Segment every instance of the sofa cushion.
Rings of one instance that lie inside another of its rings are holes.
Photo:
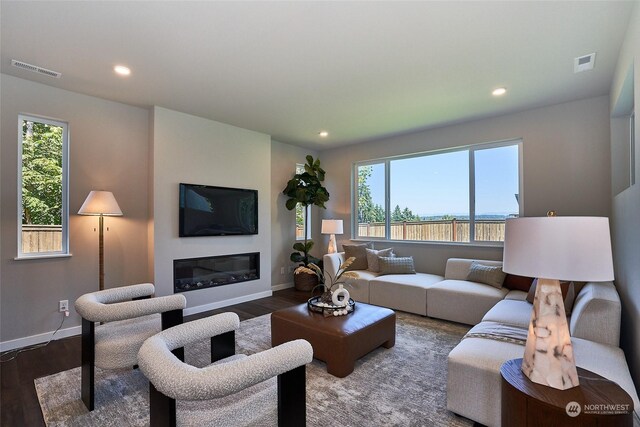
[[[390,308],[422,315],[426,315],[427,305],[427,289],[437,283],[443,280],[443,276],[421,273],[407,275],[385,275],[376,277],[370,281],[370,303]]]
[[[370,303],[370,280],[375,279],[378,275],[378,273],[374,273],[366,270],[354,271],[360,276],[356,279],[343,279],[346,284],[345,288],[349,291],[350,297],[356,301],[367,303]]]
[[[457,258],[448,258],[445,271],[445,279],[462,280],[466,280],[469,270],[471,266],[472,262],[477,261],[483,265],[492,266],[498,266],[502,267],[502,261],[477,260]]]
[[[380,257],[394,257],[393,248],[389,248],[380,250],[377,250],[366,248],[366,255],[368,267],[367,270],[373,272],[377,273],[380,271],[379,260]]]
[[[482,319],[483,322],[488,321],[496,322],[513,326],[520,327],[527,330],[530,322],[532,308],[532,304],[526,301],[510,300],[505,299],[505,300],[500,301],[488,311]]]
[[[360,270],[367,270],[368,265],[367,262],[366,248],[371,248],[372,244],[370,243],[365,243],[363,244],[355,244],[349,245],[343,244],[343,249],[345,253],[344,257],[347,259],[354,257],[355,259],[350,266],[346,269],[347,271]]]
[[[510,290],[506,296],[505,295],[505,299],[510,300],[526,301],[527,293],[522,291],[516,290]]]
[[[380,269],[379,273],[382,275],[393,274],[416,274],[413,259],[412,257],[379,257],[379,263]]]
[[[427,316],[473,325],[479,323],[485,314],[499,301],[501,301],[508,292],[505,288],[498,289],[489,285],[463,280],[445,280],[434,285],[427,290]]]
[[[506,275],[500,266],[490,266],[484,265],[477,261],[472,261],[466,280],[486,284],[497,288],[501,288]]]

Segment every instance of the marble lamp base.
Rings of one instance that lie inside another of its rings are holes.
[[[559,280],[538,278],[533,310],[529,327],[522,367],[523,373],[533,382],[561,390],[569,389],[579,385],[578,377],[573,352]]]
[[[337,253],[337,249],[336,244],[335,234],[330,234],[330,238],[328,248],[328,254]]]

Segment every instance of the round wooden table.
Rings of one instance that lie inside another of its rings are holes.
[[[580,386],[565,390],[559,390],[532,382],[521,371],[522,358],[506,361],[501,367],[502,385],[502,397],[501,408],[502,426],[517,426],[521,427],[542,426],[575,426],[586,427],[590,426],[633,427],[633,402],[630,396],[618,385],[590,371],[577,367]]]

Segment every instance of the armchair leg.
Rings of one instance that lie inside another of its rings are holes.
[[[162,331],[175,326],[179,325],[183,323],[183,311],[180,309],[176,310],[173,310],[161,313]],[[173,350],[172,352],[178,359],[184,362],[184,347]]]
[[[211,361],[212,363],[225,358],[231,356],[235,354],[235,331],[230,331],[223,334],[211,337]]]
[[[150,425],[150,427],[176,427],[176,401],[158,391],[152,383],[149,383]]]
[[[306,366],[304,365],[284,373],[278,376],[278,427],[302,427],[306,426]]]
[[[95,323],[82,318],[81,354],[81,394],[82,400],[89,411],[93,411],[94,407],[94,374],[95,370],[94,366],[95,362],[95,348],[94,344],[95,334]]]

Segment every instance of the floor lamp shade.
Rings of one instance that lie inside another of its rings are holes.
[[[609,223],[608,218],[596,217],[561,217],[551,216],[510,219],[506,220],[503,262],[503,271],[507,273],[538,278],[534,302],[522,366],[523,373],[533,382],[563,390],[578,386],[578,378],[559,280],[586,281],[609,281],[614,279]]]
[[[79,215],[92,215],[99,216],[99,289],[104,290],[104,234],[103,230],[104,226],[104,216],[122,216],[123,214],[112,192],[106,191],[91,191],[78,212]]]
[[[112,192],[106,191],[91,191],[78,212],[81,215],[94,215],[117,216],[122,216],[123,214]]]
[[[322,221],[321,234],[330,234],[330,237],[328,249],[328,253],[336,253],[337,251],[335,238],[335,234],[343,234],[343,220],[329,219],[323,219]]]

